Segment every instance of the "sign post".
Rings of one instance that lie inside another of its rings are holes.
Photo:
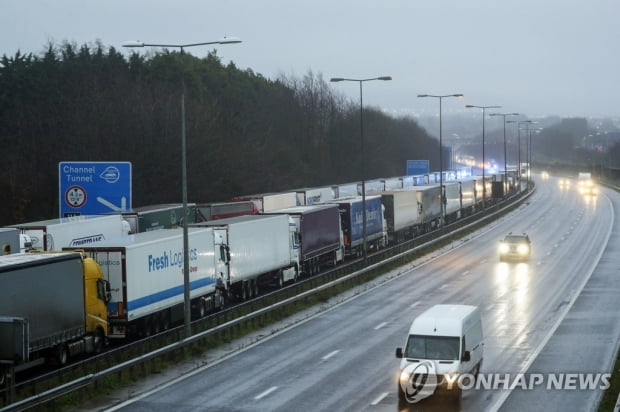
[[[406,175],[410,176],[413,175],[420,175],[429,173],[429,160],[407,160],[406,166],[407,170]]]
[[[131,162],[59,162],[59,218],[80,215],[89,215],[106,214],[112,212],[123,212],[131,209]]]

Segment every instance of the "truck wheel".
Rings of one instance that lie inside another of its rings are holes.
[[[284,286],[284,282],[283,275],[282,271],[280,271],[277,276],[277,288],[280,289]]]
[[[56,360],[58,364],[58,365],[62,366],[66,365],[69,359],[69,355],[67,346],[63,343],[64,344],[59,344],[56,348]]]
[[[257,297],[259,294],[259,288],[258,281],[256,278],[253,283],[253,291],[252,293],[254,297]]]
[[[98,327],[94,333],[94,353],[99,354],[97,353],[101,353],[102,350],[104,345],[104,338],[105,340],[102,330]]]

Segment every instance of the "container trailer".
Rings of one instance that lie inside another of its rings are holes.
[[[182,321],[184,317],[184,279],[183,228],[176,228],[138,233],[91,245],[83,248],[87,254],[98,262],[111,287],[111,300],[108,304],[108,316],[110,324],[109,338],[118,339],[141,337],[156,333]],[[189,228],[188,235],[190,303],[192,315],[197,318],[203,316],[206,312],[223,307],[225,291],[221,277],[216,272],[216,250],[213,230],[206,228],[197,229]]]
[[[400,189],[402,190],[389,190],[382,193],[382,203],[385,209],[384,213],[387,226],[388,240],[390,244],[399,243],[415,236],[415,226],[418,220],[418,209],[416,193],[414,190]]]
[[[355,197],[335,199],[327,203],[338,203],[340,214],[343,233],[343,241],[346,256],[363,256],[363,199],[360,195]],[[366,238],[367,248],[372,249],[378,249],[387,245],[387,226],[383,214],[383,207],[381,201],[381,196],[377,195],[366,196]]]
[[[84,215],[18,224],[9,226],[20,230],[20,234],[30,241],[32,249],[44,251],[59,250],[66,247],[79,248],[104,240],[120,237],[128,233],[128,226],[120,214],[94,216]]]
[[[221,258],[217,260],[217,271],[223,278],[228,292],[228,296],[243,301],[258,294],[259,284],[274,284],[280,287],[286,282],[296,280],[300,272],[299,252],[300,246],[297,241],[295,233],[295,227],[288,215],[278,214],[276,215],[248,215],[206,222],[196,223],[193,227],[207,227],[213,230],[216,240],[216,247]]]
[[[297,195],[297,205],[303,206],[304,205],[311,205],[317,203],[328,201],[334,199],[334,192],[332,187],[326,187],[315,188],[305,189],[299,189],[296,191]]]
[[[245,215],[255,215],[260,213],[255,203],[251,201],[237,201],[235,202],[227,202],[204,204],[197,204],[197,213],[198,217],[195,222],[215,220]]]
[[[20,233],[19,229],[15,228],[0,228],[0,255],[6,255],[20,252]]]
[[[283,193],[276,193],[260,194],[236,197],[231,200],[236,201],[253,201],[260,214],[263,213],[284,208],[296,206],[297,204],[297,192],[285,192]]]
[[[130,211],[122,213],[123,219],[129,223],[130,233],[134,234],[137,233],[155,230],[182,227],[185,219],[184,216],[183,204],[178,203],[172,204],[161,204],[138,207]],[[196,221],[196,203],[188,203],[188,213],[187,222],[190,224]]]
[[[338,205],[332,204],[317,204],[308,206],[299,206],[271,212],[269,214],[283,214],[288,215],[295,226],[295,234],[300,247],[300,263],[301,273],[305,275],[313,275],[318,273],[322,265],[328,264],[334,266],[343,261],[344,255],[343,236]]]

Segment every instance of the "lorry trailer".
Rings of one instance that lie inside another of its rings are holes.
[[[122,213],[123,218],[129,225],[130,233],[138,233],[148,231],[163,229],[182,227],[185,220],[183,204],[178,203],[172,204],[160,204],[137,207],[130,211]],[[196,221],[196,203],[188,203],[188,213],[187,222],[190,224]]]
[[[184,279],[183,228],[176,228],[138,233],[102,242],[83,248],[87,254],[98,262],[102,269],[104,278],[109,281],[111,288],[111,299],[108,305],[108,316],[110,324],[110,339],[120,339],[141,337],[156,333],[182,321],[184,317]],[[224,306],[223,287],[215,270],[215,261],[216,255],[212,230],[207,228],[197,229],[189,228],[188,233],[190,301],[193,317],[202,317],[209,311]]]
[[[0,255],[6,255],[20,252],[20,233],[19,229],[15,228],[0,228]]]
[[[219,257],[216,262],[217,266],[217,272],[223,279],[228,293],[227,297],[234,297],[241,302],[258,294],[259,284],[264,283],[274,284],[280,287],[286,282],[296,280],[300,271],[299,252],[300,247],[296,240],[295,227],[291,222],[288,215],[281,214],[271,215],[246,215],[225,219],[196,223],[191,227],[209,228],[213,230]]]
[[[92,244],[99,241],[116,238],[127,234],[127,225],[120,214],[112,215],[84,215],[18,224],[9,226],[20,230],[20,233],[30,240],[32,249],[44,251],[60,250],[65,247],[78,248]]]
[[[110,284],[103,278],[101,269],[95,261],[85,257],[80,253],[61,252],[57,253],[22,253],[0,256],[0,361],[0,382],[4,381],[10,370],[17,372],[42,364],[49,359],[60,365],[66,364],[71,357],[83,353],[100,352],[105,343],[108,332],[106,303],[110,300]]]
[[[313,275],[318,274],[322,266],[326,264],[334,266],[343,261],[344,253],[343,236],[338,205],[332,204],[316,204],[308,206],[299,206],[271,212],[269,214],[284,214],[289,216],[295,226],[296,239],[300,246],[300,255],[301,273],[305,275]]]

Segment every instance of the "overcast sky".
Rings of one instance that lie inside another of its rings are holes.
[[[40,53],[48,42],[74,41],[79,45],[96,41],[130,52],[121,45],[128,40],[177,44],[213,41],[225,36],[238,36],[244,43],[217,47],[223,62],[233,61],[240,69],[250,69],[271,79],[283,75],[301,77],[310,70],[328,80],[332,77],[364,78],[391,75],[394,81],[363,83],[364,104],[376,106],[393,113],[430,115],[438,113],[438,99],[419,99],[416,95],[464,93],[464,99],[443,99],[443,113],[464,110],[464,105],[502,105],[502,112],[518,112],[530,115],[591,116],[618,116],[620,109],[620,0],[374,0],[201,0],[0,0],[0,54],[13,55],[18,51]],[[334,88],[359,102],[358,83],[332,83]],[[213,48],[205,46],[186,50],[197,56],[203,56]]]

